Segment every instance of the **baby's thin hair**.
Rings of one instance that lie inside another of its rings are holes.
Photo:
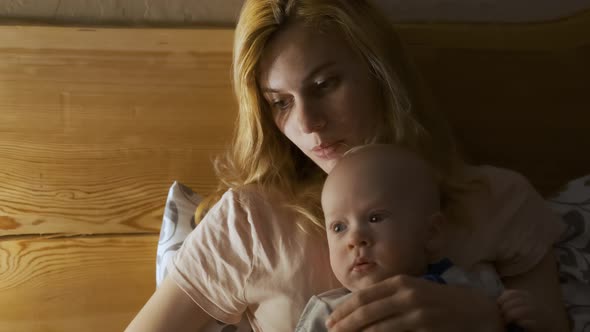
[[[350,148],[344,152],[341,159],[339,163],[363,151],[380,145],[385,147],[390,145],[390,147],[413,155],[420,160],[425,163],[430,170],[436,185],[439,198],[439,205],[442,210],[447,204],[446,196],[444,190],[443,180],[436,171],[434,167],[427,160],[423,158],[418,154],[411,150],[402,146],[390,144],[378,143],[376,138],[373,142],[362,145],[360,145]],[[337,164],[334,168],[338,168]]]

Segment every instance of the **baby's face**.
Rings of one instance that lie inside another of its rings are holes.
[[[432,211],[421,205],[419,201],[407,194],[413,189],[403,185],[412,183],[411,174],[403,174],[404,179],[392,179],[393,174],[363,173],[365,169],[353,166],[338,169],[337,174],[331,174],[322,192],[322,204],[325,214],[327,237],[329,245],[331,265],[336,276],[343,286],[352,291],[364,288],[392,276],[400,274],[419,275],[424,273],[428,260],[426,249],[429,233],[429,221]]]

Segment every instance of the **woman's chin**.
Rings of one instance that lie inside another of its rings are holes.
[[[329,174],[333,168],[334,168],[337,163],[339,159],[340,158],[332,158],[334,159],[327,160],[323,160],[318,163],[318,165],[325,173]]]

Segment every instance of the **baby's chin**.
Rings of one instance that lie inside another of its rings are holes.
[[[343,283],[344,287],[353,292],[364,289],[368,288],[388,278],[380,275],[366,275],[360,278],[356,278],[353,280],[347,280],[347,282]]]

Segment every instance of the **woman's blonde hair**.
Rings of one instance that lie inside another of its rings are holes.
[[[216,201],[225,190],[255,183],[265,188],[276,188],[291,196],[289,205],[322,228],[319,193],[325,174],[278,130],[272,118],[268,105],[260,91],[257,76],[262,55],[269,40],[288,25],[297,22],[316,27],[330,26],[341,33],[352,49],[364,59],[368,69],[380,87],[386,127],[385,135],[378,138],[378,142],[399,144],[414,150],[433,164],[443,177],[452,179],[455,165],[459,159],[452,136],[443,118],[427,104],[429,100],[418,93],[425,92],[390,22],[364,0],[247,0],[242,9],[235,33],[233,60],[233,82],[239,108],[238,117],[231,147],[226,153],[216,160],[215,168],[220,181],[219,191],[200,206],[197,212],[197,221],[210,204]]]

